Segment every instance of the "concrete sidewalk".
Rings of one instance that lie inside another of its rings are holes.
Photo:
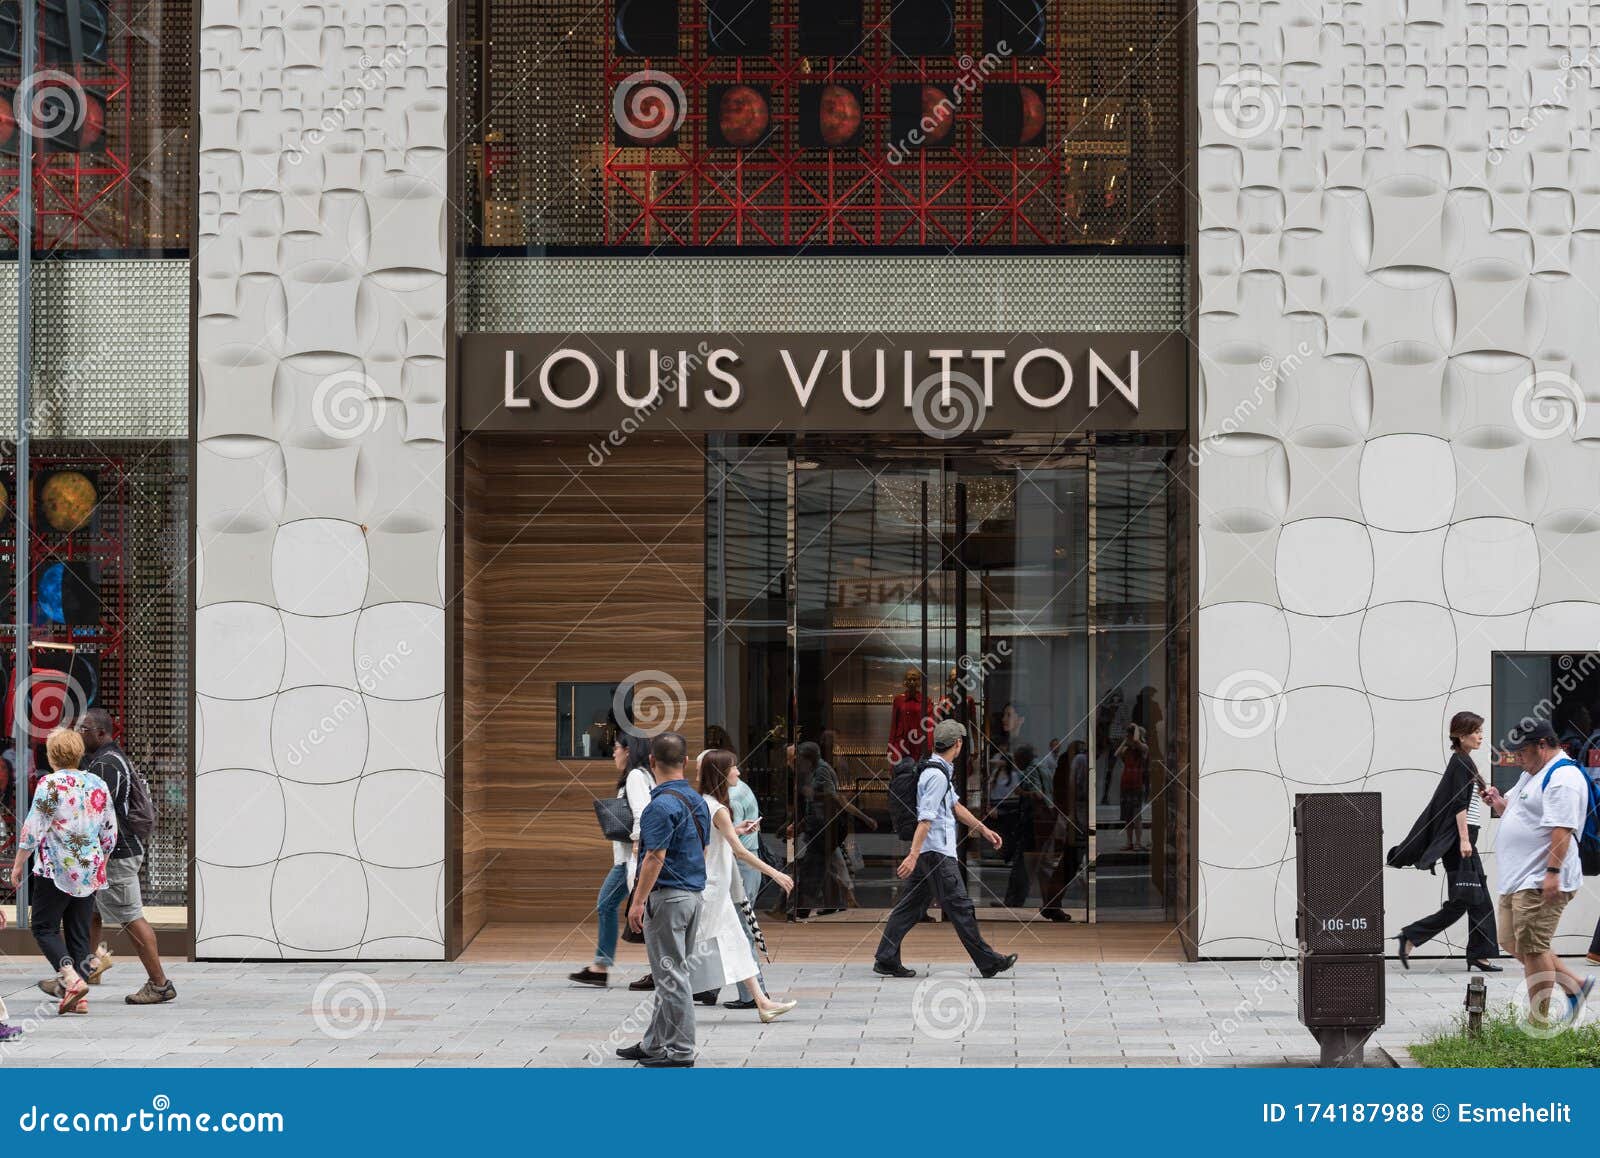
[[[136,962],[122,959],[92,995],[90,1015],[62,1017],[31,984],[43,970],[14,958],[0,967],[0,983],[14,1023],[29,1026],[26,1038],[0,1048],[0,1059],[9,1065],[244,1066],[617,1066],[613,1048],[635,1042],[649,1013],[649,994],[632,994],[620,983],[606,991],[573,986],[563,977],[569,966],[452,963],[350,965],[339,963],[174,964],[170,969],[181,998],[165,1007],[131,1007],[121,1000],[143,981]],[[772,991],[801,1000],[800,1008],[773,1025],[761,1026],[752,1012],[700,1009],[701,1065],[1242,1066],[1301,1064],[1315,1055],[1314,1042],[1296,1020],[1293,962],[1020,965],[1013,973],[985,982],[970,968],[908,960],[922,975],[909,981],[878,978],[861,963],[774,965],[766,973]],[[1461,1008],[1467,975],[1456,961],[1419,963],[1408,973],[1390,965],[1388,1022],[1374,1042],[1404,1047],[1447,1025]],[[1519,975],[1514,967],[1490,979],[1491,1006],[1511,1001]]]

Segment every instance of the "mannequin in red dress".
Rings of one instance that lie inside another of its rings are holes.
[[[906,668],[904,690],[894,696],[893,702],[888,752],[889,763],[893,764],[908,756],[918,759],[930,754],[932,722],[927,701],[923,692],[921,672],[914,668]]]

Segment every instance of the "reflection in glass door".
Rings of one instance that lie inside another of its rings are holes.
[[[838,437],[743,445],[735,438],[712,439],[708,502],[708,720],[723,729],[762,805],[764,856],[786,866],[798,885],[786,906],[798,918],[875,918],[895,902],[902,886],[893,873],[907,846],[893,833],[886,790],[894,758],[927,754],[932,720],[953,715],[969,724],[970,742],[957,768],[957,785],[967,806],[1005,837],[1000,849],[966,838],[960,854],[970,893],[987,916],[1033,920],[1145,919],[1170,914],[1175,900],[1176,799],[1169,720],[1174,720],[1165,449],[999,441],[960,448]],[[763,908],[782,903],[764,891]]]
[[[938,467],[874,463],[849,455],[812,455],[803,450],[797,456],[794,487],[795,583],[793,596],[795,717],[794,783],[796,915],[826,916],[853,910],[880,912],[892,906],[900,885],[893,869],[905,853],[890,824],[887,790],[891,750],[920,756],[928,749],[923,722],[929,715],[924,672],[953,658],[937,652],[950,612],[937,585],[926,582],[940,551],[935,516],[941,500]]]

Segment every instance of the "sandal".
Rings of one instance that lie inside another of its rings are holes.
[[[87,1001],[89,990],[88,985],[80,978],[76,986],[64,987],[58,1008],[58,1014],[77,1013],[87,1013]]]
[[[113,954],[107,945],[103,943],[98,948],[92,968],[85,978],[89,985],[99,985],[104,974],[114,967]]]

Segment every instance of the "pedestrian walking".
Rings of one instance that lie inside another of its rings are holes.
[[[900,951],[903,938],[924,918],[931,903],[937,901],[945,917],[953,924],[964,947],[985,979],[1012,968],[1018,956],[999,954],[981,937],[972,901],[967,892],[957,859],[956,820],[966,825],[979,837],[999,849],[1002,837],[982,823],[957,798],[953,782],[955,760],[959,759],[966,736],[965,726],[954,720],[941,720],[933,730],[933,754],[922,763],[917,782],[917,822],[909,852],[895,872],[907,884],[888,919],[875,955],[874,972],[884,976],[913,977],[916,971],[902,965]]]
[[[706,885],[703,893],[693,983],[696,994],[718,991],[727,984],[738,984],[741,999],[728,1008],[755,1009],[763,1024],[773,1021],[797,1007],[795,1001],[774,1001],[766,992],[754,954],[754,939],[735,903],[747,896],[741,879],[735,871],[735,861],[773,880],[786,894],[793,889],[793,879],[758,859],[739,840],[728,803],[731,776],[737,765],[732,751],[704,751],[697,760],[697,787],[708,808],[714,834],[706,855]]]
[[[1582,873],[1577,837],[1586,822],[1589,796],[1587,776],[1561,749],[1554,729],[1547,722],[1525,722],[1506,743],[1523,773],[1508,795],[1489,787],[1485,800],[1500,822],[1496,845],[1498,868],[1498,931],[1500,946],[1522,963],[1530,1017],[1543,1023],[1552,1020],[1551,1008],[1559,994],[1567,997],[1566,1023],[1576,1024],[1594,984],[1594,977],[1578,977],[1551,949],[1560,916],[1582,885]]]
[[[697,944],[702,895],[706,885],[706,850],[710,837],[710,814],[703,799],[684,779],[687,744],[682,734],[662,731],[651,742],[650,763],[655,785],[640,821],[640,856],[628,918],[631,929],[643,935],[655,985],[654,1009],[645,1035],[638,1044],[617,1049],[618,1056],[654,1068],[685,1068],[694,1066],[695,1030],[690,956]]]
[[[1483,744],[1483,717],[1466,710],[1455,714],[1448,725],[1451,754],[1433,796],[1404,841],[1389,851],[1388,864],[1397,868],[1414,867],[1431,871],[1441,860],[1447,873],[1447,899],[1436,912],[1406,926],[1397,936],[1400,963],[1408,970],[1410,953],[1444,931],[1464,915],[1468,917],[1467,967],[1489,973],[1503,970],[1492,960],[1499,955],[1496,945],[1495,911],[1476,841],[1488,814],[1482,795],[1487,787],[1471,757]]]
[[[154,928],[144,916],[140,874],[155,827],[156,813],[147,785],[115,737],[115,722],[106,710],[93,707],[80,718],[76,728],[89,758],[86,770],[100,777],[108,786],[118,829],[118,841],[108,866],[106,887],[96,893],[90,943],[97,946],[92,970],[86,979],[94,986],[114,966],[113,955],[102,936],[105,923],[122,927],[148,975],[141,988],[123,999],[130,1005],[162,1004],[176,999],[176,989],[165,973]],[[59,997],[59,983],[53,978],[39,982],[41,990]]]
[[[45,748],[52,771],[37,783],[28,815],[20,830],[10,880],[20,881],[33,854],[31,914],[33,936],[47,961],[58,970],[58,1013],[88,1013],[88,975],[93,965],[91,928],[96,892],[107,885],[107,866],[119,836],[108,787],[99,776],[79,769],[85,752],[82,737],[67,727],[51,731]]]
[[[579,984],[602,987],[608,986],[610,967],[614,964],[620,930],[619,909],[626,899],[632,882],[638,847],[640,819],[649,802],[653,782],[649,769],[649,739],[618,731],[613,746],[613,762],[618,771],[615,796],[626,801],[632,824],[630,840],[612,840],[613,863],[601,884],[596,905],[598,921],[595,953],[591,964],[569,975],[569,980]]]

